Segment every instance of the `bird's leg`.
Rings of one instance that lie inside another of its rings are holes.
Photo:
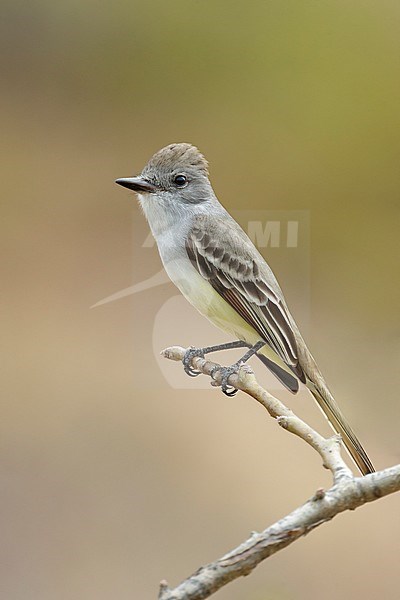
[[[235,341],[233,342],[200,348],[190,347],[186,352],[184,357],[182,361],[184,368],[185,373],[192,377],[195,377],[201,374],[201,372],[196,370],[191,366],[191,362],[194,357],[199,357],[204,358],[205,355],[209,353],[219,351],[232,349],[245,347],[250,348],[250,345],[243,341]]]
[[[237,373],[241,366],[244,364],[263,347],[266,343],[263,341],[258,341],[255,345],[251,346],[244,356],[235,363],[230,366],[226,367],[216,368],[211,372],[212,378],[215,372],[219,371],[221,375],[221,388],[224,394],[231,397],[235,395],[238,390],[229,385],[228,382],[230,375]]]

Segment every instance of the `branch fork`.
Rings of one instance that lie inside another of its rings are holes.
[[[225,585],[236,578],[247,575],[263,560],[292,543],[312,530],[344,511],[354,509],[364,504],[400,490],[400,464],[362,477],[355,477],[341,456],[341,438],[337,434],[326,439],[298,417],[280,401],[260,386],[250,366],[245,363],[236,374],[229,375],[228,384],[252,397],[261,404],[282,428],[302,439],[321,456],[323,466],[331,471],[334,483],[328,490],[318,489],[310,499],[291,513],[260,533],[253,532],[250,537],[236,548],[219,559],[201,568],[172,590],[164,579],[160,584],[158,600],[200,600],[208,597]],[[199,356],[194,356],[191,361],[191,367],[212,378],[211,385],[221,385],[220,365]],[[162,356],[173,361],[182,361],[188,349],[178,346],[173,346],[161,351]]]
[[[243,364],[237,373],[232,374],[227,381],[230,385],[246,393],[259,402],[278,423],[282,428],[296,435],[302,439],[320,454],[324,466],[332,472],[335,482],[344,477],[353,477],[352,472],[346,464],[340,454],[341,444],[341,439],[339,435],[335,435],[329,438],[325,438],[318,433],[298,417],[278,399],[273,396],[259,385],[252,369],[248,364]],[[194,356],[191,361],[193,368],[208,376],[212,377],[211,385],[217,386],[222,382],[220,373],[221,365],[198,356]],[[173,346],[162,351],[161,355],[171,360],[182,361],[187,350],[179,346]]]

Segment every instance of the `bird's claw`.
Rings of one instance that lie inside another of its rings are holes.
[[[202,372],[195,369],[191,366],[192,359],[195,357],[199,357],[204,358],[204,353],[202,349],[191,346],[189,349],[187,349],[183,358],[182,361],[184,368],[185,373],[191,377],[197,377]]]
[[[233,386],[229,385],[228,382],[229,377],[233,374],[237,374],[240,368],[240,364],[236,363],[227,367],[218,367],[214,369],[211,373],[211,377],[214,378],[214,373],[219,372],[221,378],[221,382],[220,386],[223,393],[229,397],[235,396],[238,390],[238,389]]]
[[[237,393],[238,389],[228,383],[229,377],[233,374],[237,374],[241,366],[241,362],[225,367],[223,366],[214,368],[211,373],[211,376],[214,380],[214,375],[218,370],[220,373],[221,383],[219,384],[223,393],[229,397],[233,397]],[[190,346],[186,351],[182,361],[185,373],[191,377],[196,377],[201,374],[201,371],[194,369],[191,364],[194,357],[199,357],[204,358],[205,354],[205,349]],[[214,385],[218,385],[215,380],[211,383]]]

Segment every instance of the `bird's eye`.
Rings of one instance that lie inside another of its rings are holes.
[[[187,179],[185,175],[176,175],[174,178],[174,182],[176,186],[181,187],[185,186],[186,182],[187,184]]]

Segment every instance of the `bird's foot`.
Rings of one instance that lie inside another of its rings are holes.
[[[214,379],[214,373],[219,372],[221,379],[221,383],[219,384],[223,393],[229,397],[233,397],[237,393],[238,389],[228,383],[229,377],[234,374],[238,374],[241,367],[244,364],[243,361],[239,361],[227,367],[223,366],[221,367],[219,366],[213,369],[210,376]],[[219,385],[214,380],[211,385]]]
[[[205,353],[204,349],[200,348],[195,348],[193,345],[186,350],[184,357],[182,361],[184,368],[185,373],[191,377],[196,377],[201,374],[201,372],[193,368],[191,364],[193,357],[199,357],[204,358]]]
[[[217,351],[245,347],[250,348],[243,357],[231,366],[225,367],[215,367],[211,373],[212,378],[215,372],[219,371],[221,375],[221,383],[217,384],[215,380],[211,383],[214,385],[220,385],[223,392],[228,396],[234,396],[238,390],[232,386],[228,384],[228,380],[231,375],[239,372],[240,367],[244,364],[266,344],[263,340],[258,342],[252,347],[248,343],[241,341],[235,341],[229,343],[201,348],[197,348],[193,346],[189,347],[186,351],[182,361],[185,373],[192,377],[195,377],[201,374],[201,371],[194,369],[191,364],[194,357],[199,357],[204,358],[206,354]]]

